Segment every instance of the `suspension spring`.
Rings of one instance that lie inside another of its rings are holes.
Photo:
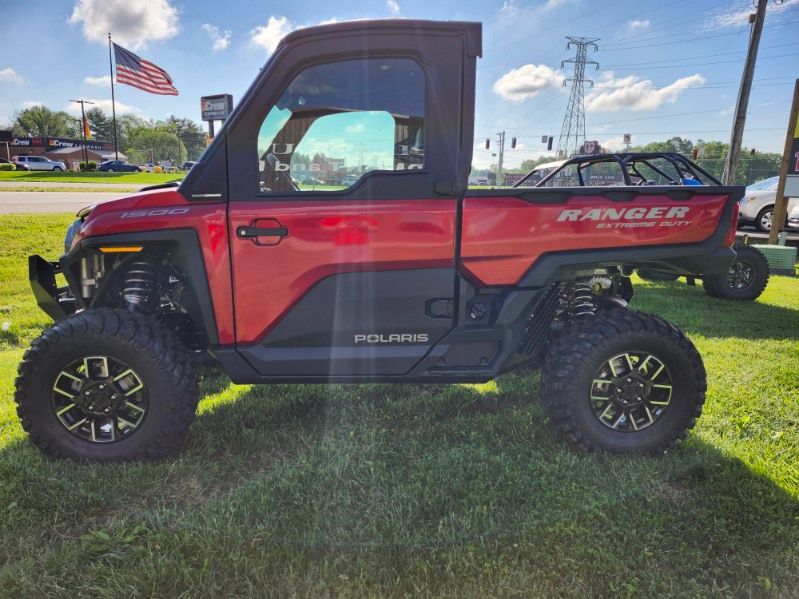
[[[130,263],[125,279],[123,289],[123,298],[128,305],[140,309],[147,309],[154,300],[155,292],[157,288],[155,268],[148,260],[138,260]]]
[[[569,307],[572,316],[577,318],[594,315],[596,307],[594,301],[591,285],[587,283],[575,283],[572,288],[572,295]]]

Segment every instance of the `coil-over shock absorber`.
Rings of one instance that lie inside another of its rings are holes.
[[[572,317],[578,318],[590,316],[594,315],[596,308],[594,297],[591,285],[587,282],[576,282],[571,286],[570,293],[570,297],[568,303],[568,310]]]
[[[158,286],[156,278],[156,269],[152,262],[145,257],[143,257],[131,262],[128,266],[124,281],[122,295],[127,306],[138,311],[147,311],[153,309],[158,300]]]

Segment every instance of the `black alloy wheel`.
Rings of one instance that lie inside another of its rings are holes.
[[[149,394],[141,377],[124,361],[108,356],[85,356],[72,361],[57,374],[51,394],[51,406],[60,423],[72,434],[92,443],[110,443],[117,442],[134,435],[144,421],[149,405]]]
[[[652,353],[640,351],[630,351],[612,357],[603,363],[596,373],[592,383],[589,400],[595,417],[604,425],[613,430],[624,432],[633,432],[641,430],[653,424],[664,415],[671,401],[673,386],[671,374],[663,361]]]

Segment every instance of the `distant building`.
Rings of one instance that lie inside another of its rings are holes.
[[[21,155],[34,155],[45,156],[50,159],[64,162],[70,168],[73,162],[79,162],[83,160],[83,148],[85,143],[86,152],[89,160],[99,162],[115,158],[114,143],[96,140],[78,140],[54,137],[15,137],[9,144],[9,152],[11,157]],[[125,154],[119,153],[119,159],[126,159]]]

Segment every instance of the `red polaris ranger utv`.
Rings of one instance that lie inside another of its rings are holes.
[[[466,190],[472,157],[476,59],[482,53],[480,24],[389,20],[332,24],[293,32],[282,42],[197,165],[179,185],[155,187],[83,210],[66,235],[64,254],[57,263],[30,256],[30,280],[39,305],[56,321],[26,352],[15,384],[19,417],[34,442],[49,455],[106,461],[157,458],[182,446],[199,399],[192,354],[208,353],[238,383],[483,382],[520,366],[542,365],[541,395],[554,425],[568,442],[581,449],[658,454],[673,446],[700,416],[706,388],[705,370],[695,347],[674,326],[655,316],[628,310],[629,273],[640,267],[690,276],[726,271],[736,256],[732,247],[742,187],[684,185]]]

